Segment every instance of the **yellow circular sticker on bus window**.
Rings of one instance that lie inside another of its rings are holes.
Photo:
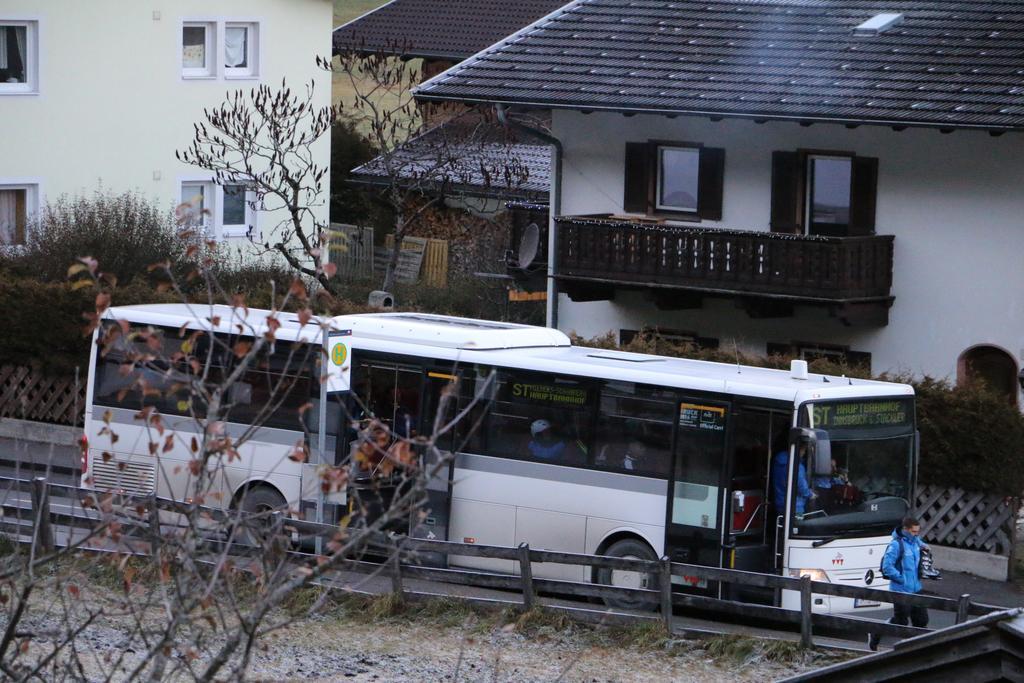
[[[343,343],[338,343],[333,347],[331,355],[332,361],[335,365],[342,366],[347,358],[347,346]]]

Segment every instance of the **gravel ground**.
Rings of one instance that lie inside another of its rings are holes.
[[[764,652],[764,644],[746,640],[746,650],[712,656],[713,645],[694,641],[674,641],[643,647],[643,640],[625,639],[602,627],[577,625],[559,618],[537,624],[517,625],[511,616],[494,612],[478,613],[463,608],[453,614],[428,616],[399,614],[378,620],[335,606],[320,614],[302,619],[263,638],[250,666],[251,679],[271,681],[486,681],[490,682],[567,681],[767,681],[835,661],[819,654],[796,654],[770,662]],[[145,646],[127,635],[129,619],[105,618],[82,633],[75,642],[89,680],[104,680],[108,661],[124,654],[126,671],[141,659]],[[33,614],[22,626],[40,633],[57,627],[57,615]],[[27,660],[50,651],[45,638],[38,638],[26,653]],[[217,644],[216,638],[194,664],[200,669]]]

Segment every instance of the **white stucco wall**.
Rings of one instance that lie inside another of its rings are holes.
[[[186,148],[193,136],[192,123],[202,120],[203,108],[221,104],[229,91],[248,90],[262,82],[276,88],[284,78],[301,92],[304,83],[316,80],[318,107],[330,104],[330,74],[316,67],[315,57],[331,55],[332,5],[328,0],[50,0],[4,0],[0,5],[0,19],[29,19],[39,21],[39,93],[32,95],[0,95],[0,118],[4,136],[0,152],[0,184],[11,178],[27,178],[39,182],[42,203],[62,195],[90,194],[100,186],[111,191],[137,190],[170,208],[177,204],[181,179],[197,177],[203,171],[177,162],[174,151]],[[182,20],[259,21],[260,79],[183,80],[181,73]],[[314,150],[319,165],[329,165],[329,141],[325,137]],[[278,221],[271,214],[257,219],[264,232]],[[320,218],[327,218],[326,197]]]
[[[873,372],[898,369],[940,377],[955,377],[958,354],[976,344],[992,344],[1005,349],[1021,364],[1024,349],[1024,139],[1012,134],[994,138],[983,132],[894,131],[889,128],[862,126],[856,129],[820,124],[805,128],[795,123],[712,122],[706,119],[558,112],[554,116],[554,133],[565,145],[561,214],[622,213],[624,144],[656,139],[698,142],[726,150],[722,222],[703,221],[702,226],[768,230],[772,151],[806,148],[847,151],[879,158],[876,233],[895,235],[894,302],[887,327],[845,327],[823,309],[798,307],[794,318],[752,319],[728,300],[708,298],[700,310],[659,311],[638,292],[619,292],[612,302],[574,303],[563,295],[559,301],[559,328],[589,335],[656,324],[725,340],[736,339],[742,348],[764,354],[766,342],[798,341],[849,345],[854,350],[871,352]]]

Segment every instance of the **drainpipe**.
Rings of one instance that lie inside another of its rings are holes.
[[[561,141],[543,130],[531,127],[509,118],[507,105],[497,103],[495,110],[499,122],[505,126],[553,147],[553,170],[550,191],[549,210],[546,319],[546,325],[550,328],[558,329],[558,289],[555,277],[557,270],[557,226],[555,219],[561,212],[562,161],[564,153]]]

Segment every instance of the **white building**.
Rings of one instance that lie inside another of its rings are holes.
[[[578,0],[421,86],[418,98],[554,109],[552,132],[559,148],[553,179],[549,269],[550,321],[562,330],[588,335],[655,327],[706,343],[737,341],[741,350],[869,359],[873,372],[896,370],[956,379],[978,372],[1017,401],[1017,373],[1024,355],[1024,192],[1024,151],[1018,131],[1024,130],[1024,54],[1016,46],[1024,37],[1023,16],[989,2],[935,1],[908,5],[882,0],[868,10],[854,0],[803,3],[737,0],[714,3]]]
[[[332,4],[327,0],[153,0],[144,2],[119,0],[1,0],[0,5],[0,120],[5,134],[0,150],[0,243],[21,243],[34,212],[61,195],[90,194],[100,187],[113,192],[136,190],[171,209],[181,201],[199,201],[209,212],[207,229],[214,238],[243,245],[278,223],[273,214],[257,216],[246,204],[244,188],[215,186],[209,174],[176,161],[175,151],[185,149],[193,138],[193,124],[203,120],[203,109],[218,106],[229,93],[264,83],[276,89],[284,78],[296,90],[315,80],[317,106],[330,105],[331,75],[315,65],[316,57],[331,55]],[[315,148],[316,164],[329,166],[329,141],[324,137]],[[321,219],[327,218],[326,197]]]

